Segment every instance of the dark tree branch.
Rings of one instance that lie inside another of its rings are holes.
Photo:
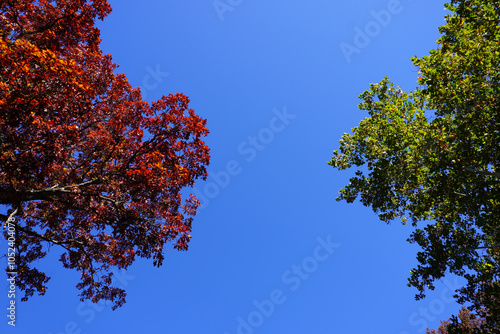
[[[500,173],[492,172],[490,171],[478,170],[470,168],[466,168],[463,170],[472,173],[489,176],[493,176],[497,178],[500,178]]]
[[[13,218],[17,213],[19,209],[19,207],[16,207],[15,210],[10,213],[5,220],[3,227],[3,229],[5,229],[8,222],[14,221],[14,218]],[[5,215],[1,215],[4,216],[5,218]]]
[[[78,188],[83,187],[94,184],[98,184],[102,182],[100,179],[94,179],[89,181],[83,182],[79,184],[70,185],[61,187],[57,184],[49,188],[38,190],[27,190],[23,191],[13,190],[0,189],[0,204],[14,204],[27,201],[40,200],[48,200],[52,197],[58,195],[72,192],[71,188]]]

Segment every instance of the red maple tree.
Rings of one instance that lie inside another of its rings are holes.
[[[65,268],[78,270],[81,274],[81,282],[77,284],[81,299],[113,301],[113,309],[124,304],[125,292],[112,285],[112,268],[128,268],[137,256],[153,259],[153,265],[162,266],[164,245],[171,241],[178,250],[188,249],[192,220],[200,203],[194,196],[184,200],[181,195],[182,189],[207,176],[206,167],[209,163],[209,150],[201,138],[207,135],[206,121],[195,114],[188,106],[189,98],[179,93],[162,97],[158,102],[143,102],[139,88],[133,89],[123,74],[113,74],[116,67],[109,55],[104,55],[100,49],[99,31],[94,25],[95,19],[102,19],[112,10],[106,0],[14,0],[10,1],[0,0],[0,204],[9,207],[0,217],[4,222],[4,236],[8,239],[6,224],[16,230],[15,242],[17,271],[16,286],[24,292],[24,301],[35,293],[44,295],[49,277],[35,268],[33,262],[45,256],[51,244],[65,248],[60,260]]]
[[[441,321],[441,324],[438,329],[439,330],[429,329],[426,330],[426,334],[491,334],[495,332],[486,329],[482,329],[483,325],[485,325],[485,319],[479,318],[468,309],[466,307],[462,307],[459,312],[458,317],[453,316],[451,320]]]

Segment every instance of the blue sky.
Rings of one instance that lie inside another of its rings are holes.
[[[113,13],[98,25],[102,32],[102,50],[112,55],[133,86],[141,86],[146,100],[152,101],[170,93],[181,92],[190,97],[192,108],[207,121],[210,134],[206,139],[212,158],[207,181],[196,185],[195,190],[204,205],[195,219],[190,249],[186,252],[169,251],[161,269],[153,267],[151,261],[139,260],[126,272],[118,272],[116,283],[127,290],[127,304],[113,312],[108,305],[81,303],[77,296],[78,273],[63,269],[57,259],[58,249],[38,264],[52,276],[47,294],[19,305],[15,330],[2,321],[0,332],[59,334],[100,333],[208,333],[212,334],[319,333],[425,333],[425,327],[435,328],[459,309],[450,296],[460,282],[449,276],[423,301],[414,301],[415,290],[406,286],[409,271],[415,266],[417,247],[405,241],[412,229],[397,222],[386,226],[372,211],[359,203],[349,204],[334,201],[339,189],[347,184],[351,172],[339,172],[326,165],[342,134],[357,125],[367,114],[357,109],[358,95],[386,75],[406,90],[416,86],[417,70],[409,60],[413,55],[422,56],[437,45],[438,27],[444,23],[444,1],[379,0],[375,1],[277,0],[137,1],[113,0]]]

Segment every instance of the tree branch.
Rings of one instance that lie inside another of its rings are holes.
[[[14,219],[13,217],[17,214],[19,207],[16,207],[14,211],[10,213],[8,217],[6,219],[3,225],[3,229],[5,229],[8,222],[14,221]],[[6,215],[1,215],[4,216]]]
[[[493,176],[497,178],[500,178],[500,173],[492,172],[490,171],[478,170],[470,168],[466,168],[463,170],[472,173],[489,176]]]
[[[41,200],[48,200],[53,196],[72,192],[71,188],[77,188],[99,183],[102,182],[100,179],[94,179],[92,180],[83,182],[79,184],[75,184],[61,187],[57,184],[49,188],[38,190],[24,190],[26,191],[10,190],[0,189],[0,204],[11,204],[18,203],[26,201]]]
[[[64,245],[72,242],[81,243],[76,240],[72,239],[65,242],[52,239],[33,231],[27,228],[25,228],[17,224],[16,225],[17,229],[27,234],[41,239],[45,241],[50,242],[56,245],[59,245],[68,251],[72,250],[66,246]]]

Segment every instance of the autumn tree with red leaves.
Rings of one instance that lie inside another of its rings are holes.
[[[441,321],[441,324],[438,329],[439,330],[429,329],[426,330],[426,334],[491,334],[495,332],[488,330],[482,330],[482,326],[485,324],[485,320],[478,317],[469,311],[466,307],[462,307],[459,312],[458,317],[454,316],[449,320],[445,321]]]
[[[112,286],[112,268],[128,268],[136,257],[152,258],[155,266],[162,266],[164,245],[171,242],[176,250],[187,250],[192,220],[200,203],[194,196],[184,199],[180,193],[186,186],[193,186],[196,179],[206,179],[209,160],[209,150],[201,138],[207,135],[206,121],[195,114],[188,106],[189,98],[179,93],[163,97],[158,101],[150,104],[142,100],[140,90],[132,88],[123,74],[113,74],[116,67],[109,55],[104,55],[100,49],[99,31],[94,25],[95,19],[103,19],[112,9],[105,0],[17,0],[10,1],[0,0],[0,204],[8,208],[1,216],[5,238],[9,237],[7,226],[16,231],[15,242],[17,271],[16,286],[24,292],[23,301],[36,293],[44,295],[49,277],[35,268],[32,263],[46,256],[51,244],[65,249],[60,259],[64,267],[81,272],[81,280],[77,285],[82,300],[111,300],[114,309],[125,302],[125,291]]]

